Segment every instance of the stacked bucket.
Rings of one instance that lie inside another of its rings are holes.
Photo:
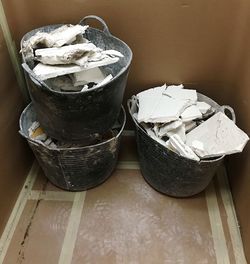
[[[116,165],[118,154],[121,135],[126,121],[126,115],[123,107],[122,102],[130,65],[132,58],[132,52],[126,43],[111,35],[106,24],[101,18],[94,16],[87,16],[79,23],[84,25],[87,19],[97,19],[103,26],[103,30],[89,27],[85,33],[85,37],[97,46],[103,49],[112,49],[120,52],[125,56],[116,63],[106,66],[106,70],[110,72],[114,78],[106,84],[80,92],[61,92],[53,90],[44,82],[37,79],[32,70],[34,66],[28,63],[23,55],[24,68],[30,95],[32,102],[23,112],[20,118],[20,132],[22,136],[26,138],[46,176],[53,184],[61,188],[72,191],[86,190],[94,187],[105,181],[111,174]],[[28,131],[34,121],[39,121],[41,126],[48,136],[60,142],[65,142],[64,147],[58,147],[54,148],[40,143],[30,138]],[[21,49],[23,42],[27,40],[37,32],[49,32],[61,26],[62,25],[51,25],[34,30],[26,34],[21,41]],[[103,140],[98,143],[96,140],[97,135],[102,135]],[[72,147],[66,147],[68,143]],[[111,129],[115,127],[117,131]]]

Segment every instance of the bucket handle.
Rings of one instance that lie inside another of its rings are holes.
[[[227,105],[222,105],[219,109],[219,111],[224,113],[226,115],[235,123],[236,123],[236,116],[234,111],[233,108]],[[228,115],[229,113],[229,117]]]
[[[103,19],[98,16],[94,15],[87,15],[89,16],[85,16],[79,23],[81,25],[85,25],[86,20],[90,19],[94,19],[101,23],[103,27],[103,32],[108,35],[112,35],[111,34],[108,27],[106,23]]]

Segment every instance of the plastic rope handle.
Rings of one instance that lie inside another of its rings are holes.
[[[79,23],[80,25],[84,25],[86,24],[86,20],[92,19],[96,20],[102,24],[103,28],[103,32],[108,35],[112,35],[111,34],[107,25],[105,21],[101,18],[95,15],[87,15],[89,16],[85,16]]]

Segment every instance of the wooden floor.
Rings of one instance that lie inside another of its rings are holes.
[[[81,264],[109,264],[166,263],[181,264],[246,263],[231,195],[228,185],[225,170],[222,166],[217,175],[205,192],[188,199],[176,199],[161,194],[152,189],[144,180],[140,172],[133,139],[124,136],[119,165],[110,178],[102,185],[89,191],[76,193],[62,191],[49,183],[36,163],[32,167],[4,232],[0,240],[0,263],[11,264],[19,263],[40,264],[68,263]]]

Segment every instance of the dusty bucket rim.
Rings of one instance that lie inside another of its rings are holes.
[[[53,148],[45,145],[39,142],[32,139],[23,132],[23,127],[22,123],[25,115],[29,110],[30,112],[30,108],[34,107],[32,101],[31,103],[27,105],[21,114],[19,121],[19,133],[30,142],[35,145],[40,146],[47,149],[55,151],[61,151],[78,150],[82,150],[82,149],[98,147],[106,144],[120,137],[124,129],[126,122],[126,113],[125,109],[122,104],[121,107],[120,113],[117,120],[122,113],[123,121],[123,122],[121,126],[117,135],[107,140],[100,143],[91,145],[75,147],[61,147]]]
[[[20,44],[23,61],[26,65],[26,66],[25,70],[29,75],[32,81],[41,87],[41,88],[50,90],[51,92],[64,95],[68,95],[81,94],[91,92],[95,90],[106,88],[108,88],[106,86],[112,83],[117,79],[124,73],[127,71],[131,64],[133,56],[133,53],[130,47],[122,40],[115,36],[113,36],[108,30],[108,33],[101,30],[97,28],[94,28],[89,26],[88,30],[92,30],[100,32],[102,34],[104,34],[117,40],[123,44],[127,49],[129,52],[129,56],[127,64],[124,68],[123,66],[117,75],[116,75],[107,83],[98,87],[94,87],[89,89],[85,91],[67,92],[56,91],[52,89],[43,81],[38,79],[26,62],[26,61],[22,52],[23,43],[28,34],[30,34],[33,32],[35,33],[43,30],[44,32],[44,28],[53,26],[55,29],[66,24],[55,24],[53,25],[48,25],[34,29],[26,33],[25,34],[22,38]],[[26,69],[27,67],[29,70]]]
[[[191,162],[198,164],[209,164],[221,160],[226,156],[224,155],[220,156],[217,158],[216,158],[209,160],[202,160],[198,161],[190,159],[189,159],[178,154],[171,150],[166,147],[165,147],[155,140],[149,136],[146,132],[140,125],[134,117],[132,113],[131,106],[132,108],[132,101],[133,95],[132,98],[128,99],[127,104],[127,108],[128,106],[129,113],[134,123],[139,130],[148,138],[154,142],[158,146],[174,155],[179,158],[182,158]],[[217,105],[218,105],[218,109],[220,108],[220,104],[219,106],[215,101],[208,97],[202,94],[197,92],[197,94],[203,96],[201,97],[207,98],[212,102]]]

